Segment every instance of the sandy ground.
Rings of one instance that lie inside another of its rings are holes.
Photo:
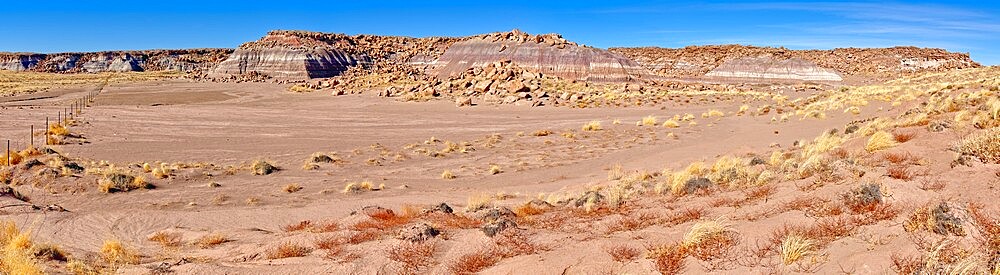
[[[770,116],[738,116],[733,113],[744,103],[756,106],[764,103],[737,100],[692,104],[669,103],[652,107],[575,109],[508,105],[456,107],[450,101],[406,102],[364,94],[333,96],[323,92],[302,94],[288,93],[282,85],[257,83],[229,84],[175,80],[108,86],[71,129],[85,137],[85,142],[54,146],[57,151],[82,163],[105,161],[134,170],[143,163],[187,163],[196,168],[180,168],[164,179],[146,176],[156,189],[107,194],[97,191],[97,175],[80,175],[17,188],[36,205],[60,205],[68,212],[35,211],[18,208],[0,209],[0,215],[30,229],[37,240],[57,244],[76,258],[96,261],[103,240],[119,239],[143,255],[141,264],[123,267],[118,272],[142,274],[161,264],[179,274],[239,274],[450,273],[449,264],[491,241],[477,228],[444,228],[445,236],[436,240],[432,263],[410,271],[386,253],[400,242],[392,234],[350,246],[338,256],[327,256],[312,243],[333,233],[288,232],[281,227],[301,221],[336,221],[345,226],[357,220],[362,207],[375,205],[399,211],[405,205],[429,206],[445,202],[460,212],[470,197],[503,193],[512,198],[501,198],[496,204],[513,207],[540,194],[578,193],[608,183],[608,169],[617,163],[629,171],[678,170],[697,160],[710,163],[720,156],[757,154],[765,159],[774,148],[793,148],[796,140],[811,140],[829,129],[842,129],[851,121],[898,114],[907,106],[892,107],[878,103],[866,106],[860,116],[834,111],[822,120],[810,119],[774,123]],[[658,222],[631,230],[612,230],[614,224],[638,217],[663,217],[684,209],[704,208],[700,220],[725,220],[742,235],[741,248],[767,238],[782,224],[807,224],[817,220],[802,211],[773,211],[802,197],[838,201],[838,195],[864,179],[885,177],[882,171],[813,190],[805,188],[813,178],[779,183],[765,199],[742,204],[719,203],[726,198],[737,200],[747,196],[745,191],[721,191],[708,196],[656,197],[635,202],[623,210],[571,219],[554,229],[522,229],[539,248],[537,252],[505,258],[481,272],[499,274],[521,274],[531,271],[547,274],[658,273],[654,262],[643,257],[621,262],[612,260],[605,250],[622,244],[643,251],[654,245],[681,239],[696,221]],[[755,265],[687,259],[685,273],[738,273],[807,272],[891,273],[889,255],[912,245],[899,226],[907,211],[897,219],[871,224],[826,246],[818,266],[798,269],[776,263]],[[926,148],[944,147],[959,134],[948,132],[925,134],[896,148],[927,156],[925,171],[947,171],[937,176],[979,175],[949,184],[944,191],[925,191],[910,182],[887,181],[894,202],[913,209],[933,198],[955,196],[974,181],[997,182],[981,168],[949,168],[953,156]],[[65,104],[95,88],[75,88],[0,99],[0,138],[14,137],[13,146],[23,149],[28,125],[39,127]],[[166,248],[148,238],[158,232],[171,232],[187,243],[211,233],[224,234],[230,241],[207,249],[185,244]],[[692,113],[698,125],[681,124],[679,128],[636,126],[636,122],[649,115],[665,118]],[[274,247],[289,242],[312,247],[307,256],[275,259],[266,256]],[[282,170],[267,176],[254,176],[244,168],[257,158],[269,161]],[[335,164],[321,163],[315,171],[301,168],[316,151],[339,157],[342,161]],[[367,180],[386,189],[359,193],[341,193],[347,183]],[[470,150],[433,156],[426,154],[446,148],[446,142],[468,143]],[[980,191],[972,195],[986,201],[998,194],[991,188],[973,187]],[[580,127],[593,120],[601,121],[602,131],[583,131]],[[727,114],[720,118],[704,118],[698,115],[714,108]],[[290,194],[282,188],[294,182],[303,188]],[[49,263],[49,272],[67,272],[57,263]],[[860,150],[864,144],[844,144],[845,149]],[[444,170],[454,173],[456,179],[441,179]],[[549,136],[533,136],[538,130],[552,130]],[[499,166],[503,172],[492,176],[490,166]]]

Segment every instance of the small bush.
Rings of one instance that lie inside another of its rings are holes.
[[[658,124],[658,120],[656,116],[651,115],[644,117],[641,121],[641,125],[646,126],[655,126]]]
[[[916,137],[916,132],[903,132],[899,133],[895,133],[893,134],[893,138],[896,142],[900,143],[904,143],[911,140]]]
[[[491,175],[495,175],[501,173],[502,171],[499,165],[491,165],[488,171],[489,174]]]
[[[662,125],[663,127],[672,128],[677,128],[680,126],[678,122],[674,120],[671,120],[673,119],[665,121]]]
[[[912,174],[909,170],[907,166],[903,165],[896,165],[887,168],[887,175],[892,178],[897,179],[909,181],[913,178]]]
[[[449,170],[444,170],[441,175],[441,178],[447,180],[454,179],[457,177]]]
[[[138,264],[140,260],[140,256],[133,250],[124,246],[119,240],[105,240],[100,250],[100,256],[109,266],[118,267],[128,264]]]
[[[883,197],[881,186],[878,184],[868,183],[859,186],[856,188],[842,195],[845,206],[853,212],[858,213],[870,212],[876,209],[878,205],[882,203]]]
[[[619,262],[630,262],[638,258],[640,253],[639,249],[630,246],[624,245],[613,245],[605,248],[605,252],[606,252],[611,256],[614,261]]]
[[[414,242],[404,241],[390,247],[386,252],[391,260],[402,263],[405,271],[412,272],[417,269],[431,265],[433,262],[433,255],[437,246],[435,241]]]
[[[181,243],[181,236],[177,233],[158,232],[148,238],[150,239],[148,240],[159,243],[162,247],[178,247]]]
[[[312,250],[310,248],[287,242],[281,244],[277,247],[267,252],[267,259],[278,259],[296,257],[302,257],[308,255]]]
[[[733,229],[717,221],[704,221],[694,225],[689,232],[685,234],[681,244],[687,253],[696,258],[703,260],[708,260],[715,259],[728,253],[739,241],[739,234]]]
[[[582,129],[584,131],[597,131],[602,130],[601,123],[600,121],[591,121],[583,126]]]
[[[193,244],[203,249],[208,249],[220,244],[225,243],[231,240],[221,234],[212,234],[206,235],[196,240]]]
[[[956,147],[958,152],[965,155],[975,156],[985,163],[993,163],[1000,164],[1000,128],[992,128],[992,129],[981,131],[967,136],[958,142]]]
[[[295,183],[289,183],[291,184],[287,184],[283,189],[284,192],[288,193],[292,193],[300,191],[302,188],[299,184]]]
[[[151,189],[155,186],[146,182],[143,176],[135,176],[124,173],[115,173],[111,173],[103,175],[98,181],[98,186],[100,191],[105,193],[126,192],[137,189],[143,188],[147,189]]]

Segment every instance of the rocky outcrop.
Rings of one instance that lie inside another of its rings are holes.
[[[279,47],[275,48],[239,48],[227,59],[219,64],[212,72],[211,76],[220,76],[243,75],[253,73],[259,73],[277,79],[303,79],[329,77],[338,75],[345,71],[351,66],[355,66],[363,62],[368,62],[364,56],[351,56],[340,50],[329,48],[300,48]]]
[[[103,54],[84,62],[82,66],[84,71],[89,73],[108,72],[120,72],[143,71],[143,69],[138,63],[133,56],[128,54],[116,55],[108,53],[107,54]]]
[[[841,48],[829,50],[791,50],[784,48],[745,46],[740,45],[716,45],[712,46],[690,46],[682,48],[664,48],[652,47],[630,48],[612,48],[608,51],[622,54],[661,76],[674,77],[702,76],[728,61],[749,57],[769,57],[776,60],[784,60],[798,58],[814,63],[819,67],[832,69],[844,75],[883,78],[894,77],[914,72],[941,71],[959,68],[969,68],[982,66],[972,60],[967,53],[954,53],[941,49],[909,47],[877,48]]]
[[[337,76],[354,67],[363,67],[367,70],[407,70],[401,66],[426,65],[427,61],[436,59],[456,38],[416,38],[392,36],[354,35],[301,31],[291,31],[279,30],[270,32],[259,40],[241,45],[227,60],[223,62],[212,72],[211,77],[233,79],[239,81],[250,81],[242,76],[251,72],[278,80],[302,80]]]
[[[738,59],[727,61],[706,74],[705,76],[727,78],[741,78],[764,79],[808,81],[840,81],[844,79],[834,70],[820,67],[809,61],[798,58],[794,58],[783,60],[776,60],[769,57],[745,57]]]
[[[150,71],[173,70],[187,72],[194,72],[203,71],[214,66],[233,50],[229,49],[186,49],[184,50],[147,50],[125,51],[112,51],[81,53],[55,53],[49,54],[27,53],[0,53],[0,69],[18,71],[27,71],[65,73],[72,73],[85,72],[90,73],[109,72]]]
[[[648,71],[635,62],[623,56],[603,50],[581,46],[563,39],[559,34],[531,35],[515,30],[511,32],[487,34],[469,38],[451,45],[435,63],[431,72],[444,78],[456,76],[476,67],[486,67],[497,62],[510,61],[517,66],[533,72],[556,76],[564,79],[597,82],[629,82],[641,80],[650,76]]]

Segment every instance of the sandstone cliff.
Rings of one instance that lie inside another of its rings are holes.
[[[791,50],[783,48],[746,46],[740,45],[718,45],[714,46],[690,46],[682,48],[663,48],[653,47],[631,48],[612,48],[608,51],[619,53],[636,61],[659,75],[670,77],[699,76],[707,73],[727,61],[748,57],[768,57],[778,60],[797,58],[812,62],[820,67],[832,69],[845,75],[869,77],[894,77],[913,72],[950,70],[948,69],[979,67],[966,53],[951,53],[942,49],[907,47],[879,48],[841,48],[829,50]]]
[[[187,72],[194,72],[208,69],[214,66],[224,57],[233,51],[230,49],[186,49],[182,50],[146,50],[112,51],[81,53],[54,53],[50,54],[28,53],[0,53],[0,70],[70,73],[87,72],[92,73],[102,72],[150,71],[173,70]]]
[[[511,32],[486,34],[469,38],[451,45],[435,63],[432,72],[440,77],[455,77],[473,67],[485,67],[500,61],[511,61],[517,66],[533,72],[556,76],[570,80],[577,80],[595,82],[628,82],[647,79],[651,76],[648,71],[637,63],[623,56],[600,49],[580,46],[575,43],[567,41],[557,34],[531,35],[515,30]]]

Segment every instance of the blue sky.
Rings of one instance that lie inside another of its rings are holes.
[[[271,29],[296,29],[329,32],[416,36],[461,36],[519,28],[530,33],[561,33],[566,38],[580,43],[603,48],[618,46],[650,46],[677,47],[712,44],[745,44],[767,46],[783,46],[794,49],[826,49],[838,47],[886,47],[898,45],[943,48],[953,51],[969,52],[975,60],[987,65],[1000,65],[1000,3],[992,1],[901,1],[897,2],[707,1],[538,1],[291,1],[181,1],[141,3],[121,1],[21,1],[1,5],[0,51],[50,52],[211,47],[235,47],[244,42],[255,40]]]

